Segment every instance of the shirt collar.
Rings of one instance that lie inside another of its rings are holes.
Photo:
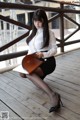
[[[38,28],[37,31],[39,33],[43,31],[43,28]]]

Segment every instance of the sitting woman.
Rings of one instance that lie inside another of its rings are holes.
[[[36,53],[36,57],[41,60],[44,61],[43,64],[40,65],[32,74],[28,74],[26,75],[21,73],[20,75],[23,77],[27,77],[30,80],[37,86],[39,87],[46,92],[50,99],[51,106],[49,110],[49,112],[54,112],[58,110],[61,106],[60,107],[61,100],[60,95],[51,89],[45,81],[42,80],[46,77],[46,76],[54,71],[56,66],[56,63],[54,55],[56,54],[57,50],[56,40],[53,32],[49,29],[48,25],[48,21],[47,16],[44,10],[40,9],[39,9],[35,11],[33,17],[33,24],[31,32],[30,30],[30,35],[28,37],[26,41],[28,46],[29,46],[30,50],[29,52],[32,53]]]

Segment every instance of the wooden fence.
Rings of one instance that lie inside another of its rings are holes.
[[[77,21],[76,23],[76,20],[72,20],[74,19],[70,17],[65,13],[80,14],[80,10],[70,9],[65,9],[64,6],[65,4],[75,6],[80,7],[80,5],[79,4],[75,4],[74,2],[74,4],[70,3],[58,2],[54,0],[55,1],[51,0],[47,1],[48,0],[44,0],[42,1],[48,2],[52,2],[60,4],[60,7],[58,8],[46,7],[38,6],[23,4],[10,3],[0,2],[0,9],[7,9],[5,8],[11,9],[15,9],[24,10],[29,11],[27,10],[33,11],[39,8],[41,8],[45,10],[47,12],[53,12],[56,14],[53,17],[49,18],[49,22],[53,22],[51,21],[58,19],[56,18],[60,18],[60,39],[56,38],[57,41],[59,42],[58,47],[60,47],[62,53],[63,51],[64,53],[64,46],[73,44],[78,43],[80,42],[80,39],[76,40],[73,40],[68,42],[67,40],[72,36],[78,31],[80,30],[80,25]],[[76,30],[69,35],[65,38],[64,35],[64,18],[65,18],[69,21],[73,23],[77,26]],[[28,30],[31,30],[31,26],[29,26],[19,22],[19,21],[14,20],[9,18],[2,15],[0,15],[0,19],[9,23],[11,23],[18,26],[25,28]],[[29,32],[29,31],[19,37],[8,43],[0,47],[0,52],[1,52],[10,47],[24,38],[28,36]],[[6,59],[6,55],[0,55],[0,61],[3,61],[8,59],[12,59],[12,58],[21,56],[26,54],[27,52],[28,51],[23,51],[22,53],[21,51],[21,55],[19,51],[19,53],[14,53],[8,54],[8,56]]]

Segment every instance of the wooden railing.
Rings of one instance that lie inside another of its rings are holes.
[[[76,22],[76,21],[71,18],[66,14],[64,13],[80,14],[80,10],[66,9],[64,9],[64,7],[65,3],[63,2],[59,2],[51,0],[47,1],[49,0],[42,0],[48,2],[52,2],[60,4],[60,7],[58,8],[46,7],[38,6],[23,4],[7,3],[0,2],[0,9],[4,9],[6,8],[13,9],[28,10],[33,11],[39,8],[41,8],[45,10],[47,12],[55,12],[55,15],[53,17],[49,18],[49,22],[51,22],[56,19],[59,18],[60,18],[60,39],[56,38],[56,40],[60,43],[56,45],[59,45],[57,46],[61,48],[61,52],[64,52],[64,46],[69,45],[80,42],[80,39],[71,41],[69,42],[65,42],[78,31],[80,30],[80,24]],[[68,19],[70,21],[76,25],[77,25],[77,27],[75,31],[70,34],[70,35],[65,38],[64,37],[64,18]],[[0,15],[0,19],[9,23],[11,23],[15,25],[17,25],[21,27],[28,29],[26,30],[31,30],[31,26],[29,26],[14,20],[9,18],[2,15]],[[1,52],[8,48],[9,47],[10,47],[24,38],[28,36],[29,32],[29,31],[27,32],[21,36],[10,42],[0,47],[0,52]],[[23,51],[22,53],[21,51],[21,55],[19,51],[19,53],[13,53],[11,54],[12,53],[8,54],[8,55],[7,59],[11,59],[12,58],[21,56],[26,54],[27,52],[28,51]],[[2,61],[6,60],[6,56],[5,58],[6,55],[1,55],[0,57],[0,61]],[[78,4],[67,3],[65,4],[72,5],[79,7],[80,5]]]

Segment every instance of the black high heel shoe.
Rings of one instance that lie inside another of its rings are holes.
[[[49,113],[53,112],[57,112],[60,108],[62,104],[63,107],[63,103],[62,103],[60,94],[56,93],[55,94],[57,97],[58,95],[58,101],[57,105],[50,108]]]

